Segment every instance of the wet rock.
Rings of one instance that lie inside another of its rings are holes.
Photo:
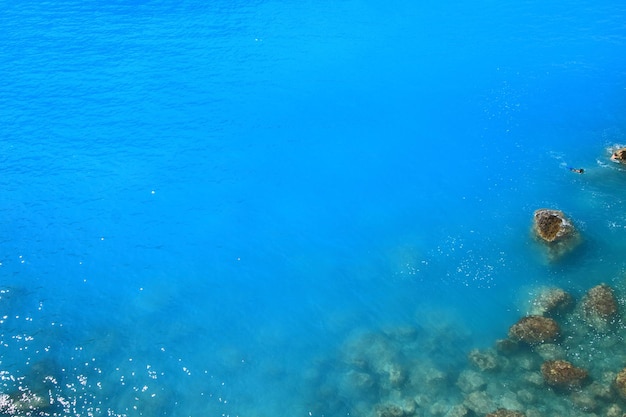
[[[610,158],[612,160],[610,161],[618,162],[623,164],[626,163],[626,147],[625,147],[614,150]]]
[[[607,326],[613,322],[616,317],[618,310],[618,304],[612,288],[604,283],[590,289],[583,298],[582,305],[584,317],[587,322],[595,328],[599,330],[606,330]]]
[[[520,341],[531,344],[550,342],[556,341],[559,337],[560,329],[556,321],[550,318],[539,316],[526,316],[521,319],[509,329],[509,336],[511,339]]]
[[[548,253],[548,257],[550,261],[555,261],[574,249],[581,242],[580,235],[571,222],[562,211],[549,209],[539,209],[534,212],[534,218],[533,231],[536,237],[547,245]]]
[[[566,388],[577,387],[581,385],[588,375],[587,371],[581,368],[576,367],[568,361],[562,360],[551,360],[543,363],[541,367],[541,372],[544,380],[548,385],[559,388]]]
[[[534,212],[534,231],[539,238],[547,242],[552,242],[564,239],[574,234],[575,230],[571,222],[562,211],[549,209],[539,209]]]
[[[533,301],[532,304],[531,315],[540,315],[555,316],[568,311],[573,307],[573,299],[570,294],[559,288],[544,288]]]
[[[623,368],[616,376],[614,382],[614,386],[618,394],[624,399],[626,399],[626,368]]]
[[[510,410],[502,408],[499,409],[486,415],[485,417],[524,417],[526,416],[522,413],[518,411]]]
[[[497,358],[494,352],[490,351],[482,351],[478,349],[473,349],[468,355],[469,362],[481,371],[490,371],[495,370],[498,366]]]

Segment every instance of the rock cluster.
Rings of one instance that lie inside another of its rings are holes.
[[[437,339],[424,339],[422,331],[394,331],[383,334],[363,334],[346,343],[340,363],[333,363],[328,369],[341,370],[339,375],[330,379],[339,383],[319,392],[315,399],[326,404],[340,398],[339,405],[353,404],[350,410],[342,409],[342,413],[372,417],[547,417],[556,416],[581,417],[624,417],[626,410],[626,369],[623,360],[623,341],[626,337],[626,326],[599,327],[608,320],[617,323],[622,321],[619,292],[607,284],[601,284],[576,297],[559,288],[542,288],[529,306],[534,314],[525,315],[510,327],[506,338],[497,342],[493,348],[469,350],[467,361],[460,369],[446,363],[453,355],[451,348],[458,343],[446,330],[440,332]],[[432,361],[437,353],[443,358],[440,362]],[[590,322],[590,317],[604,322]],[[329,415],[325,410],[312,410]]]

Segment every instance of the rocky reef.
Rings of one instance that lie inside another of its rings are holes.
[[[605,282],[575,295],[561,288],[539,288],[528,304],[528,313],[511,325],[505,338],[494,341],[492,347],[470,349],[463,364],[447,366],[445,361],[460,353],[452,349],[464,342],[452,336],[456,333],[443,326],[430,336],[417,327],[405,326],[379,333],[371,332],[362,333],[347,341],[338,360],[329,365],[335,375],[324,373],[323,389],[315,395],[316,401],[327,402],[342,398],[341,402],[335,404],[342,412],[371,417],[550,417],[554,416],[591,417],[624,417],[626,412],[626,356],[623,351],[623,341],[626,337],[619,289]],[[328,408],[321,406],[313,411],[330,414]],[[443,359],[438,361],[433,360],[433,352],[439,352]]]

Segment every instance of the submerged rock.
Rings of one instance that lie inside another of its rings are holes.
[[[624,164],[625,162],[626,164],[626,147],[616,149],[612,154],[610,158],[612,161]]]
[[[471,393],[466,397],[464,401],[463,406],[477,414],[485,414],[494,409],[495,405],[493,401],[487,393],[483,391],[476,391]]]
[[[535,347],[534,350],[543,360],[553,360],[565,357],[566,355],[566,350],[561,346],[557,344],[549,343],[545,343]]]
[[[573,392],[570,397],[570,399],[575,406],[580,409],[584,411],[593,411],[598,409],[599,405],[597,400],[588,392],[582,391],[577,392]]]
[[[616,376],[613,384],[616,390],[621,397],[626,400],[626,368],[624,368]]]
[[[28,390],[21,392],[17,392],[11,395],[5,394],[4,393],[0,394],[0,414],[5,415],[31,415],[32,413],[39,412],[49,407],[51,403],[48,397],[46,396],[36,394]]]
[[[521,341],[526,343],[533,344],[548,342],[552,342],[558,339],[560,333],[560,329],[556,321],[550,318],[539,316],[526,316],[521,319],[509,329],[509,337],[512,339]]]
[[[465,370],[461,372],[457,381],[457,385],[461,390],[462,392],[469,393],[482,389],[486,384],[486,382],[481,373],[475,371],[469,370]]]
[[[551,386],[561,388],[568,388],[580,386],[584,380],[588,377],[588,372],[581,368],[576,367],[568,361],[562,360],[551,360],[543,363],[541,367],[541,372],[545,382]]]
[[[486,415],[485,417],[524,417],[526,416],[522,413],[518,411],[510,410],[501,408],[493,412]]]
[[[544,288],[532,302],[532,309],[531,311],[532,315],[550,315],[548,316],[558,315],[567,311],[573,306],[573,299],[571,295],[565,291],[559,288]]]
[[[482,351],[478,349],[473,349],[468,355],[469,362],[481,371],[489,371],[494,370],[498,368],[498,364],[497,357],[495,353],[491,351]]]
[[[586,294],[582,302],[584,316],[588,323],[600,330],[602,330],[615,319],[618,311],[618,307],[617,300],[611,287],[604,283],[590,289]]]
[[[623,417],[623,412],[621,408],[616,404],[612,404],[607,408],[606,417]]]
[[[500,339],[496,340],[495,346],[497,351],[501,354],[512,354],[518,351],[520,347],[518,340],[513,340],[509,338],[504,339]]]
[[[455,405],[446,413],[444,417],[467,417],[469,413],[469,411],[465,406],[461,405]]]
[[[404,412],[401,407],[393,404],[386,404],[377,406],[376,412],[378,417],[404,417]]]

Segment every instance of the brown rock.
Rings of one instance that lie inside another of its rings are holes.
[[[548,342],[552,342],[558,339],[560,331],[560,329],[556,321],[550,318],[539,316],[526,316],[521,319],[509,329],[509,338],[531,344]]]
[[[562,211],[549,209],[539,209],[534,212],[534,230],[538,237],[547,242],[553,242],[564,238],[570,236],[574,233],[574,228],[571,222],[566,217]]]
[[[618,312],[618,306],[616,298],[611,287],[604,283],[590,289],[585,296],[583,300],[583,308],[586,316],[594,316],[604,320],[609,320]]]
[[[620,148],[614,151],[611,156],[610,159],[615,162],[624,163],[626,163],[626,147],[622,148]]]
[[[545,382],[549,385],[560,388],[567,388],[580,386],[585,379],[587,378],[588,374],[586,370],[576,367],[569,362],[564,360],[553,360],[544,362],[541,367],[541,372]]]
[[[626,367],[619,372],[615,378],[614,382],[614,386],[619,395],[624,399],[626,399]]]
[[[509,410],[502,408],[501,408],[493,412],[488,414],[484,417],[524,417],[526,416],[522,413],[518,411]]]

